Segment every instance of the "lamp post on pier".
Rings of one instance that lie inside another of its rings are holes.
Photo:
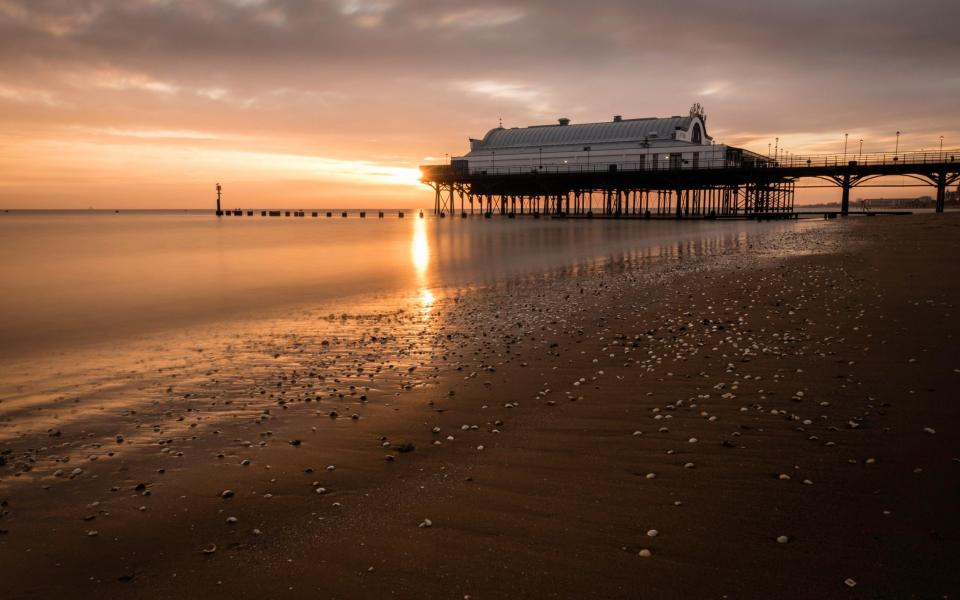
[[[943,158],[943,143],[944,137],[942,134],[940,137],[940,143],[939,150],[941,157],[941,161]]]
[[[895,161],[899,160],[898,159],[897,154],[898,154],[899,142],[899,138],[901,133],[900,131],[896,131],[895,155],[893,159]]]
[[[846,162],[847,158],[848,137],[848,133],[844,133],[844,162]]]

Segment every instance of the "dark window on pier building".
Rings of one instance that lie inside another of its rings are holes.
[[[699,123],[695,123],[691,139],[692,143],[698,144],[702,144],[702,129]]]

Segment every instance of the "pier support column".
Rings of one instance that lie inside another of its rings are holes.
[[[943,213],[945,206],[945,199],[947,172],[944,170],[938,174],[937,181],[937,191],[935,211],[937,213]]]
[[[850,174],[844,174],[841,186],[842,188],[841,215],[846,217],[849,213],[849,207],[850,179]]]

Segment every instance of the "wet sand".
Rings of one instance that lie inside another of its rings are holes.
[[[307,313],[285,323],[266,324],[258,336],[145,348],[141,368],[116,370],[106,354],[98,376],[73,382],[68,367],[46,397],[27,387],[3,397],[0,479],[0,598],[96,597],[165,598],[716,598],[955,598],[960,582],[955,566],[960,550],[960,424],[956,249],[960,214],[807,224],[708,255],[680,254],[651,266],[644,258],[523,278],[438,299],[429,312],[331,316]]]

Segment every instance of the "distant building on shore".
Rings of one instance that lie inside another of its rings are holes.
[[[572,124],[568,118],[560,118],[557,124],[507,128],[499,127],[492,129],[481,139],[470,139],[470,153],[450,159],[454,170],[477,172],[574,170],[616,170],[617,165],[628,165],[633,169],[691,168],[734,166],[769,162],[768,158],[742,149],[715,143],[706,130],[706,116],[700,104],[694,104],[687,115],[662,118],[622,118],[619,114],[607,122]]]

